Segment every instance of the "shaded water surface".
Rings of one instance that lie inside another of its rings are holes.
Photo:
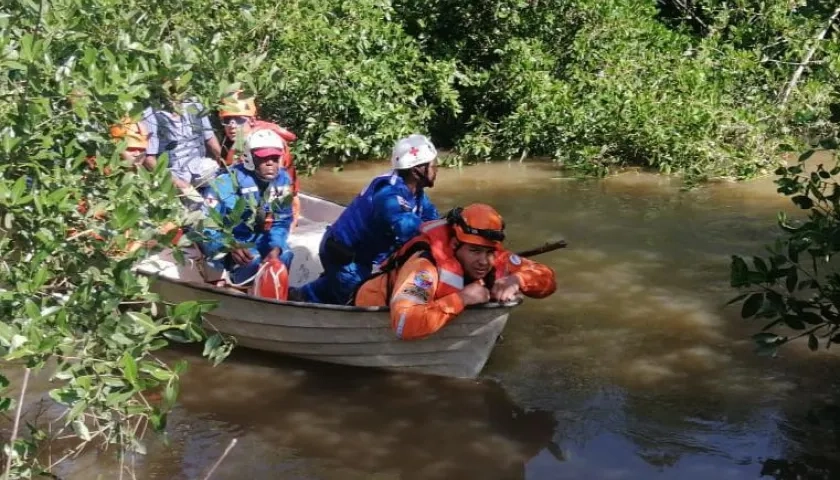
[[[441,210],[473,201],[492,202],[506,218],[510,248],[523,250],[555,237],[566,237],[570,248],[540,257],[557,271],[559,291],[547,300],[527,302],[515,311],[479,382],[376,372],[309,363],[238,350],[227,363],[213,369],[193,350],[170,351],[168,357],[188,356],[192,367],[184,379],[180,404],[170,420],[171,445],[151,443],[148,456],[136,464],[138,479],[200,479],[234,437],[239,441],[212,478],[299,479],[545,479],[590,478],[619,479],[672,478],[688,479],[795,478],[795,472],[826,479],[840,474],[837,442],[827,425],[809,423],[837,390],[835,355],[826,352],[812,353],[799,345],[788,347],[775,359],[754,356],[749,336],[761,327],[739,319],[737,308],[723,306],[735,293],[728,287],[728,264],[731,253],[762,253],[762,245],[775,238],[775,212],[789,207],[768,179],[743,185],[719,184],[685,192],[671,179],[631,173],[603,180],[563,180],[547,165],[513,163],[441,171],[432,195]],[[303,182],[306,190],[347,203],[383,166],[357,165],[338,175],[326,170]],[[67,468],[67,478],[116,477],[117,466],[109,454],[84,456]]]

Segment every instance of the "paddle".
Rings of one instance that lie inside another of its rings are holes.
[[[549,241],[542,245],[542,246],[523,251],[517,252],[517,255],[521,257],[530,257],[546,253],[567,247],[567,241],[560,239],[562,240]]]

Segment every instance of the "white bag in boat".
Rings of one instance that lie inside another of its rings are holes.
[[[190,175],[190,184],[195,187],[199,187],[207,184],[214,178],[216,177],[220,167],[216,161],[207,157],[201,157],[191,161],[188,167]]]

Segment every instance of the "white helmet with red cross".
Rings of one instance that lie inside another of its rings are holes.
[[[398,170],[409,169],[421,165],[433,162],[437,156],[437,152],[433,144],[426,136],[418,134],[414,134],[399,140],[394,147],[391,159],[392,168]]]

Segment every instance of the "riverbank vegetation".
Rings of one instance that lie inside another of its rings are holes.
[[[641,165],[698,179],[721,175],[748,177],[772,166],[781,146],[832,131],[832,108],[836,108],[840,60],[836,4],[821,0],[752,2],[654,0],[497,0],[489,2],[442,0],[294,0],[280,4],[263,0],[183,0],[151,3],[132,0],[13,0],[0,6],[0,224],[0,355],[37,371],[50,359],[58,364],[52,398],[68,408],[59,423],[85,443],[117,444],[117,452],[142,452],[142,433],[149,427],[162,430],[184,365],[168,366],[153,356],[170,341],[199,341],[207,337],[197,324],[202,313],[213,306],[195,303],[159,308],[146,281],[131,274],[130,266],[152,246],[128,250],[129,241],[170,243],[173,236],[156,230],[163,223],[187,224],[164,170],[132,172],[123,169],[117,147],[107,139],[108,125],[168,99],[193,96],[213,108],[224,92],[242,86],[258,94],[261,115],[291,128],[301,139],[293,144],[300,167],[316,168],[322,161],[386,156],[396,139],[413,131],[430,132],[439,146],[453,148],[455,162],[543,155],[580,172],[603,174],[621,165]],[[33,450],[45,434],[19,423],[5,443],[4,464],[13,479],[39,473]],[[207,339],[207,355],[218,361],[230,346],[214,335]],[[3,397],[0,406],[16,425],[21,405]],[[144,392],[160,389],[161,401],[152,403]]]

